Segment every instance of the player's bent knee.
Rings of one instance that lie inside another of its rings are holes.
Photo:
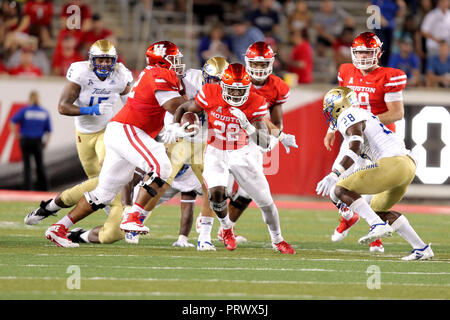
[[[103,208],[111,203],[115,197],[115,194],[103,191],[95,190],[93,191],[84,193],[84,196],[89,204],[90,204],[91,208],[95,211]]]

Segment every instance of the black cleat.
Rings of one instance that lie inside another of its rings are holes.
[[[67,238],[69,239],[74,243],[86,243],[86,241],[81,238],[81,234],[85,233],[86,231],[85,229],[79,228],[75,228],[73,229],[67,233]]]
[[[57,212],[58,211],[50,211],[46,209],[46,206],[53,200],[51,199],[47,201],[41,201],[39,208],[38,208],[31,212],[26,216],[24,220],[25,224],[30,225],[34,225],[40,223],[40,221],[46,218],[51,215],[56,216]]]

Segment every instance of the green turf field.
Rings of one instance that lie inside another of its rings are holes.
[[[8,203],[2,202],[0,208],[0,299],[256,299],[260,300],[317,299],[450,299],[450,215],[435,215],[405,214],[425,242],[431,242],[435,257],[432,261],[405,262],[398,259],[410,251],[410,246],[397,235],[384,241],[385,254],[370,254],[367,247],[358,245],[357,239],[368,232],[368,226],[363,220],[358,223],[342,243],[331,243],[330,236],[337,223],[338,213],[328,211],[280,210],[283,236],[297,251],[297,255],[287,256],[274,252],[271,248],[269,234],[258,210],[249,209],[235,227],[236,233],[245,236],[249,241],[232,252],[227,251],[222,244],[216,241],[217,252],[197,252],[195,248],[173,248],[172,244],[177,238],[179,222],[179,208],[171,206],[163,206],[155,211],[147,224],[150,228],[150,237],[142,238],[138,245],[127,244],[123,241],[110,245],[86,244],[70,249],[56,247],[44,238],[44,233],[48,225],[57,221],[58,217],[50,217],[38,226],[24,226],[23,219],[26,213],[37,207],[37,203]],[[77,225],[89,228],[103,223],[106,214],[99,211]],[[194,227],[189,240],[195,244],[197,235]],[[217,220],[212,231],[215,237],[219,225]]]

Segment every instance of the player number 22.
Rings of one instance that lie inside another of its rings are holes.
[[[214,130],[217,138],[223,140],[233,141],[237,141],[239,138],[240,125],[234,123],[230,123],[227,125],[223,122],[215,119],[214,124]]]

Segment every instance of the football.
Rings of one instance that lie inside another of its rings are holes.
[[[190,124],[185,128],[186,132],[190,132],[195,131],[197,132],[197,134],[200,129],[200,122],[199,118],[197,114],[192,112],[186,112],[182,117],[180,123],[182,125],[186,123],[186,122]]]

